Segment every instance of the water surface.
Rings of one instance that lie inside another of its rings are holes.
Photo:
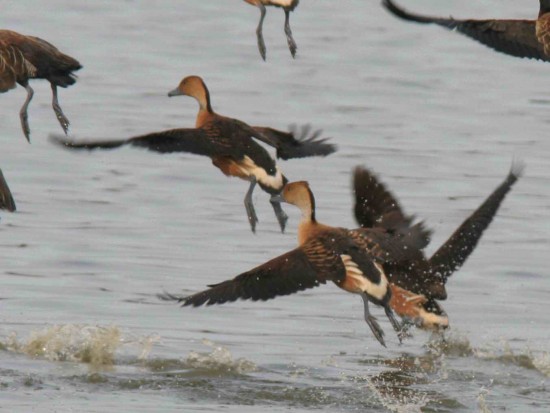
[[[2,27],[43,37],[83,62],[77,85],[59,93],[74,137],[124,137],[168,128],[193,126],[197,107],[193,99],[166,97],[184,75],[200,74],[210,87],[215,111],[258,125],[286,128],[289,123],[312,123],[339,144],[339,152],[326,159],[294,160],[280,164],[289,179],[308,179],[316,195],[319,219],[332,225],[354,226],[349,172],[357,163],[372,167],[400,198],[407,212],[419,215],[435,232],[429,253],[435,250],[505,177],[514,158],[525,160],[527,168],[469,261],[449,282],[449,299],[444,304],[453,326],[444,343],[420,331],[400,346],[381,310],[376,310],[387,336],[388,349],[381,348],[362,319],[362,301],[331,285],[264,303],[239,302],[218,308],[182,309],[156,300],[157,292],[191,293],[233,276],[294,247],[299,212],[289,206],[288,233],[281,235],[266,194],[256,191],[254,199],[260,221],[256,236],[250,233],[242,202],[248,184],[222,175],[204,158],[186,154],[163,156],[129,148],[111,152],[69,153],[50,144],[46,136],[61,131],[52,111],[49,84],[33,81],[36,93],[29,112],[33,145],[25,143],[17,114],[26,94],[21,87],[0,96],[0,164],[17,200],[18,213],[1,215],[0,254],[3,265],[0,307],[0,406],[10,412],[91,411],[97,412],[316,411],[470,412],[474,411],[545,412],[550,409],[547,387],[550,374],[548,301],[550,284],[547,262],[550,226],[550,93],[546,87],[550,65],[500,55],[455,33],[400,22],[382,10],[377,1],[303,1],[290,20],[299,49],[296,61],[290,58],[283,31],[283,12],[269,9],[264,28],[269,57],[265,64],[258,55],[254,32],[260,12],[241,1],[100,1],[36,0],[32,3],[0,0]],[[508,0],[467,3],[436,0],[401,1],[416,11],[460,17],[535,17],[536,5]]]

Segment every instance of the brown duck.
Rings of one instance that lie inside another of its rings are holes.
[[[317,221],[315,211],[315,200],[307,182],[301,181],[287,184],[280,196],[281,200],[297,206],[301,210],[302,216],[298,228],[298,247],[232,279],[213,285],[209,289],[187,297],[180,297],[169,294],[159,295],[162,299],[178,301],[184,306],[195,306],[221,304],[238,300],[266,300],[293,293],[331,281],[344,290],[361,296],[364,303],[364,317],[376,338],[384,346],[383,332],[375,318],[370,314],[368,302],[383,306],[386,314],[395,330],[400,331],[401,327],[395,318],[389,304],[391,294],[384,268],[385,265],[418,259],[418,250],[422,242],[413,235],[405,238],[398,238],[388,233],[385,229],[371,228],[348,229],[328,226]]]
[[[27,109],[34,93],[29,84],[29,79],[45,79],[50,82],[53,95],[52,106],[58,120],[65,133],[68,131],[69,121],[63,113],[58,101],[57,86],[65,88],[75,83],[76,79],[73,73],[82,67],[78,61],[71,57],[60,52],[56,47],[44,40],[37,37],[27,36],[8,30],[0,30],[0,93],[4,93],[11,89],[15,88],[17,82],[27,90],[27,97],[20,111],[20,117],[23,133],[30,143],[30,132]]]
[[[460,20],[452,18],[443,18],[420,15],[411,13],[401,8],[392,0],[383,0],[382,4],[394,15],[408,21],[427,24],[433,23],[451,30],[456,30],[497,51],[517,57],[537,59],[550,62],[550,0],[539,0],[539,12],[537,20],[508,20],[492,19],[478,20],[474,19]]]
[[[391,262],[384,264],[384,270],[388,278],[392,292],[390,304],[393,310],[403,318],[414,323],[420,327],[432,329],[444,328],[448,327],[448,317],[436,300],[444,300],[447,296],[445,285],[449,277],[462,266],[475,248],[483,233],[488,227],[509,190],[521,175],[523,170],[523,164],[515,164],[511,169],[507,177],[489,196],[458,228],[444,244],[427,260],[423,253],[415,259],[410,261]],[[422,250],[428,245],[431,232],[424,227],[423,223],[413,224],[414,217],[405,215],[398,201],[377,178],[372,172],[365,168],[357,167],[354,172],[355,208],[355,217],[362,227],[383,230],[392,235],[405,239],[411,236],[421,240]]]
[[[177,88],[169,92],[168,96],[186,95],[195,98],[200,105],[196,120],[196,128],[175,129],[119,140],[72,142],[63,137],[54,137],[54,141],[72,149],[109,149],[127,145],[142,147],[159,153],[187,152],[210,157],[213,164],[227,176],[237,177],[251,182],[244,201],[249,223],[254,233],[258,220],[252,201],[252,193],[257,183],[265,191],[272,195],[270,202],[283,232],[288,219],[275,195],[279,194],[288,181],[270,155],[256,140],[261,141],[276,148],[278,158],[286,159],[313,156],[325,156],[335,151],[335,146],[326,142],[326,139],[318,139],[319,130],[308,136],[309,128],[303,128],[300,137],[298,131],[288,133],[265,127],[252,127],[241,121],[219,115],[213,111],[209,92],[203,80],[197,76],[190,76],[183,79]]]
[[[243,0],[248,3],[259,8],[261,12],[260,20],[256,31],[257,37],[258,48],[261,56],[264,61],[266,60],[266,48],[263,36],[263,23],[266,13],[266,6],[273,6],[283,8],[285,15],[285,22],[284,29],[287,39],[288,46],[292,56],[294,58],[297,50],[297,46],[293,38],[289,22],[289,14],[298,6],[299,0]]]

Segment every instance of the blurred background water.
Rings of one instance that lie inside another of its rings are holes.
[[[295,247],[299,212],[288,206],[288,233],[281,234],[265,193],[256,190],[254,199],[260,221],[256,235],[251,235],[242,203],[247,183],[225,177],[205,158],[185,154],[164,156],[129,148],[109,152],[69,153],[50,144],[48,134],[62,132],[51,109],[51,94],[48,82],[32,82],[36,92],[29,111],[32,145],[25,143],[17,115],[26,95],[22,87],[0,96],[0,165],[17,201],[17,214],[1,213],[0,238],[2,281],[0,308],[0,409],[12,412],[89,411],[139,412],[144,411],[352,411],[437,412],[474,411],[545,412],[550,410],[548,336],[550,185],[550,93],[545,86],[550,65],[498,54],[460,35],[437,28],[407,24],[392,17],[375,1],[303,0],[290,19],[299,54],[292,61],[283,31],[284,12],[270,8],[263,28],[268,51],[265,64],[258,55],[255,33],[260,11],[237,0],[133,0],[58,0],[0,1],[0,27],[43,37],[84,64],[76,85],[59,93],[74,139],[125,137],[169,128],[193,126],[198,105],[191,99],[166,97],[185,75],[200,74],[209,86],[215,111],[250,123],[285,129],[290,123],[310,123],[339,145],[339,152],[327,158],[280,162],[285,174],[292,180],[309,180],[317,199],[318,219],[329,224],[354,227],[350,171],[357,163],[371,167],[399,198],[408,213],[418,214],[435,232],[429,252],[433,252],[505,177],[514,158],[525,160],[527,168],[469,261],[449,282],[447,308],[452,326],[444,344],[421,331],[401,345],[378,309],[389,348],[381,348],[362,319],[362,301],[331,285],[264,303],[241,302],[213,308],[183,309],[156,300],[159,292],[191,293],[233,276]],[[536,18],[537,2],[484,0],[471,3],[435,0],[402,0],[399,4],[418,12],[459,17]]]

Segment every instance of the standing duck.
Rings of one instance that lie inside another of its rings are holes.
[[[64,114],[58,102],[57,86],[65,88],[77,82],[73,73],[82,67],[78,61],[71,57],[62,53],[53,45],[37,37],[27,36],[8,30],[0,30],[0,93],[4,93],[11,89],[15,88],[17,82],[27,90],[27,97],[20,111],[20,120],[25,137],[30,143],[30,132],[27,109],[34,93],[29,84],[29,79],[45,79],[50,82],[53,96],[52,103],[53,109],[59,122],[65,133],[68,133],[69,121]]]
[[[289,14],[298,6],[299,0],[243,0],[248,3],[259,8],[261,12],[260,20],[256,31],[257,37],[258,48],[261,56],[264,61],[266,60],[266,48],[262,33],[263,27],[263,23],[266,13],[266,6],[274,6],[283,8],[285,15],[285,24],[284,28],[287,39],[289,49],[293,58],[294,58],[297,50],[297,46],[293,38],[289,22]]]
[[[301,210],[302,216],[298,228],[298,247],[232,279],[213,285],[208,289],[188,297],[180,297],[165,293],[160,298],[179,302],[184,306],[195,306],[221,304],[239,299],[256,301],[272,299],[278,296],[287,295],[331,281],[344,290],[361,296],[364,303],[364,317],[377,340],[385,346],[383,332],[375,318],[370,314],[368,302],[383,306],[386,314],[395,330],[400,331],[401,327],[395,318],[389,304],[391,294],[384,268],[386,264],[415,259],[419,247],[418,240],[413,237],[401,239],[389,234],[384,230],[373,228],[348,229],[328,226],[317,221],[315,211],[315,200],[307,182],[301,181],[287,184],[280,195],[281,200],[297,206]]]
[[[427,24],[433,23],[451,30],[456,30],[497,51],[517,57],[537,59],[550,62],[550,0],[539,0],[540,7],[537,20],[503,20],[495,19],[477,20],[473,19],[463,20],[425,16],[411,13],[397,6],[393,0],[383,0],[382,4],[394,15],[404,20]]]
[[[388,277],[392,291],[390,305],[395,312],[402,317],[412,321],[420,327],[431,329],[447,328],[448,318],[436,299],[444,300],[447,296],[445,285],[449,277],[462,266],[475,248],[483,233],[488,227],[509,190],[521,175],[524,168],[522,164],[515,164],[511,169],[507,177],[471,215],[464,221],[444,244],[427,260],[422,252],[420,259],[384,264],[384,269]],[[354,172],[355,208],[355,218],[363,228],[381,229],[392,235],[405,239],[411,236],[421,240],[421,249],[428,245],[431,232],[424,227],[423,223],[412,224],[415,217],[405,215],[397,199],[385,187],[372,172],[365,168],[357,167]]]
[[[184,77],[176,89],[169,92],[168,97],[184,95],[195,98],[199,105],[195,128],[183,129],[174,129],[121,140],[101,141],[73,142],[61,137],[54,137],[54,141],[72,149],[92,149],[99,148],[108,149],[128,145],[146,148],[153,151],[162,153],[187,152],[210,157],[213,164],[227,176],[237,177],[251,182],[244,201],[248,219],[254,233],[258,220],[252,201],[252,194],[256,184],[272,196],[270,200],[282,232],[288,219],[275,195],[279,194],[288,181],[267,151],[255,139],[277,148],[277,158],[286,159],[313,156],[325,156],[337,150],[334,145],[326,143],[326,139],[318,139],[319,131],[308,137],[309,129],[303,127],[301,136],[297,137],[298,131],[288,133],[265,127],[252,127],[241,121],[219,115],[213,111],[209,92],[203,80],[197,76]]]
[[[0,171],[0,209],[6,210],[10,212],[14,212],[16,210],[16,206],[12,195],[7,182],[4,177],[1,168]]]

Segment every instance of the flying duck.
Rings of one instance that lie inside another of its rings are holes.
[[[55,46],[40,38],[32,36],[27,36],[8,30],[0,30],[0,93],[4,93],[11,89],[15,88],[17,82],[27,90],[27,97],[20,111],[20,120],[25,137],[30,143],[30,132],[27,109],[34,93],[29,83],[29,79],[45,79],[50,82],[53,96],[52,107],[61,126],[66,134],[69,126],[69,121],[64,114],[58,102],[57,86],[65,88],[75,83],[76,79],[73,73],[82,67],[78,61],[71,57],[60,52]]]
[[[252,194],[256,184],[272,196],[270,201],[283,233],[288,218],[275,196],[279,194],[288,181],[268,152],[256,140],[260,141],[276,148],[278,158],[286,159],[313,156],[325,156],[334,152],[337,147],[319,138],[320,130],[309,135],[309,127],[302,128],[301,133],[296,129],[288,133],[266,127],[252,127],[242,121],[222,116],[213,111],[209,92],[203,80],[197,76],[188,76],[183,79],[177,88],[168,93],[169,97],[183,95],[195,98],[199,105],[195,128],[175,129],[152,133],[127,139],[78,142],[74,142],[61,136],[54,136],[53,141],[71,149],[109,149],[127,145],[141,147],[160,153],[187,152],[210,157],[213,164],[227,176],[237,177],[251,182],[244,201],[248,219],[254,233],[258,220],[252,201]]]
[[[446,299],[447,295],[445,285],[449,277],[462,266],[475,248],[483,233],[488,227],[499,208],[506,195],[523,172],[524,164],[513,164],[510,171],[505,179],[473,213],[464,221],[444,244],[428,260],[422,252],[419,259],[384,264],[384,269],[389,281],[392,292],[390,303],[393,310],[403,318],[423,328],[432,329],[446,328],[448,324],[448,317],[437,301]],[[393,195],[377,178],[375,174],[363,167],[357,167],[354,172],[353,184],[355,192],[355,205],[354,210],[356,219],[362,227],[382,230],[400,238],[415,237],[421,241],[420,245],[422,250],[429,244],[431,231],[426,229],[422,222],[413,225],[414,216],[406,216],[398,201]]]
[[[451,30],[456,30],[497,51],[517,57],[537,59],[550,62],[550,0],[539,0],[539,14],[536,20],[489,19],[481,20],[470,19],[466,20],[458,20],[451,17],[447,18],[432,17],[410,13],[396,5],[393,0],[383,0],[382,4],[394,15],[404,20],[427,24],[433,23]]]
[[[280,195],[282,201],[295,205],[300,209],[302,214],[298,229],[298,247],[232,279],[210,286],[206,290],[187,297],[181,297],[167,293],[158,296],[162,299],[179,302],[183,306],[195,306],[221,304],[239,299],[256,301],[271,299],[321,285],[331,281],[344,290],[361,296],[364,304],[364,317],[377,340],[385,347],[384,334],[376,319],[369,312],[369,302],[382,306],[394,329],[400,332],[402,327],[395,318],[390,306],[391,292],[384,267],[389,264],[418,259],[418,251],[423,242],[412,235],[405,238],[395,237],[382,228],[368,228],[350,229],[328,226],[317,221],[315,211],[315,200],[307,182],[301,181],[287,184]]]

